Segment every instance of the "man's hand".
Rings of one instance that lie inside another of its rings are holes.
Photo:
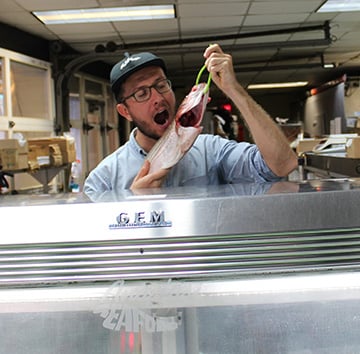
[[[212,75],[212,79],[220,89],[227,93],[227,91],[238,85],[233,67],[233,64],[231,55],[224,53],[221,48],[218,44],[213,44],[206,48],[204,52],[205,64],[208,70]]]
[[[146,159],[143,165],[137,175],[134,179],[133,182],[130,187],[131,191],[132,190],[147,188],[157,188],[161,187],[162,184],[170,170],[171,169],[161,169],[153,173],[149,174],[148,175],[150,168],[150,162]]]
[[[248,93],[240,84],[237,80],[234,70],[231,55],[224,53],[218,44],[213,44],[206,48],[204,52],[205,64],[208,70],[212,75],[212,79],[216,84],[232,101],[240,112],[250,131],[255,143],[258,147],[265,161],[274,174],[280,177],[286,176],[298,166],[297,157],[291,148],[287,139],[279,127],[268,114]]]

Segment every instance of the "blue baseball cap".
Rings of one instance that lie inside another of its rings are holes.
[[[149,52],[141,52],[143,53],[133,54],[125,53],[125,57],[120,61],[114,65],[110,73],[110,82],[113,93],[117,96],[120,88],[124,81],[132,74],[142,68],[149,66],[157,66],[161,67],[166,75],[166,67],[165,63],[163,59]]]

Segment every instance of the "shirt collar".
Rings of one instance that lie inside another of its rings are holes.
[[[144,157],[148,156],[147,155],[147,154],[143,149],[138,143],[135,138],[136,133],[137,129],[138,128],[134,128],[131,132],[129,142],[132,148],[133,149],[139,154]]]

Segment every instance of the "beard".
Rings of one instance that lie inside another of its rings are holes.
[[[161,138],[162,134],[161,135],[157,133],[157,132],[150,128],[148,123],[140,121],[134,120],[133,122],[136,128],[144,135],[154,140],[158,140]]]
[[[155,140],[159,140],[162,136],[167,128],[173,120],[175,118],[175,114],[174,110],[168,108],[163,110],[154,116],[150,122],[138,117],[130,112],[132,116],[132,121],[135,127],[145,136],[151,139]],[[159,127],[163,127],[159,133]]]

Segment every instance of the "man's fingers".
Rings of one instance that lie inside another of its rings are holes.
[[[135,178],[130,188],[132,190],[144,188],[156,188],[161,187],[161,186],[163,182],[170,170],[171,169],[161,169],[153,173],[149,174],[148,175],[150,168],[150,162],[146,160]]]
[[[138,173],[136,177],[135,176],[135,180],[139,180],[137,179],[142,178],[147,175],[150,169],[150,162],[147,160],[145,160],[145,161]]]

